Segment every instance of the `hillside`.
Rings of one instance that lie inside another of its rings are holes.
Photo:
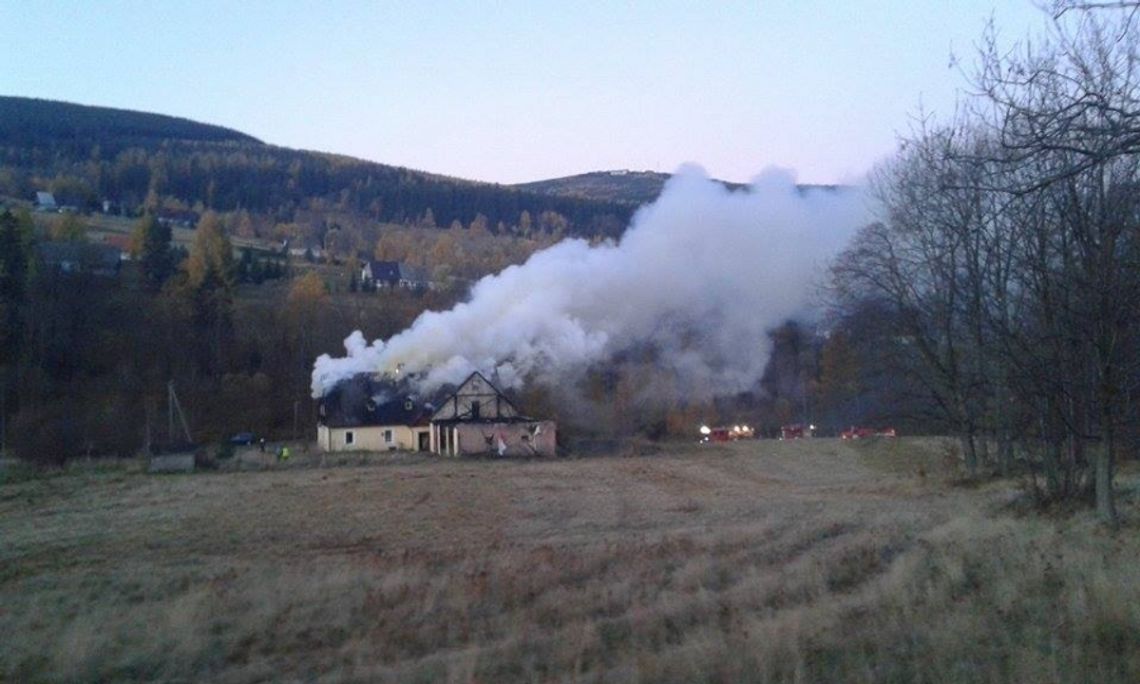
[[[556,196],[574,197],[626,203],[636,206],[654,201],[661,191],[670,174],[648,171],[597,171],[576,175],[521,184],[513,186],[521,190]]]
[[[377,222],[444,227],[482,222],[491,232],[542,232],[589,236],[616,236],[625,228],[632,210],[628,203],[543,194],[510,187],[459,179],[337,155],[272,146],[244,133],[169,116],[16,97],[1,97],[0,102],[0,195],[27,201],[42,189],[53,192],[60,203],[94,211],[107,199],[127,214],[136,214],[145,206],[178,210],[244,211],[264,217],[264,223],[277,224],[303,221],[325,223]]]
[[[87,145],[92,141],[109,141],[120,145],[177,140],[207,142],[262,143],[258,139],[231,129],[197,122],[182,118],[157,114],[28,98],[0,96],[0,144],[47,145],[76,142]]]
[[[671,178],[671,174],[649,171],[636,171],[617,170],[613,171],[599,171],[514,185],[520,190],[548,195],[620,203],[635,207],[654,201],[658,197],[666,182]],[[802,192],[816,189],[835,190],[841,186],[825,185],[805,185],[796,186]],[[726,187],[732,190],[744,188],[746,184],[719,181]]]

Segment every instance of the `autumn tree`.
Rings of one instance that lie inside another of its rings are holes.
[[[291,337],[297,341],[297,368],[305,373],[316,355],[313,348],[313,337],[318,315],[329,299],[326,285],[317,272],[310,271],[303,276],[295,280],[287,297],[287,316],[293,332]]]
[[[52,224],[50,230],[50,235],[53,241],[74,242],[81,242],[86,240],[86,227],[78,215],[71,213],[66,213],[57,221]]]
[[[184,296],[189,300],[192,312],[193,330],[203,344],[199,344],[199,368],[208,373],[218,372],[225,357],[226,344],[232,334],[233,292],[235,281],[235,266],[232,245],[224,233],[218,216],[213,212],[206,212],[198,223],[188,257],[184,266],[186,276]]]
[[[147,213],[135,223],[131,238],[131,251],[138,264],[147,289],[154,291],[160,290],[165,282],[174,273],[174,258],[171,251],[172,233],[170,226],[160,223],[153,214]]]

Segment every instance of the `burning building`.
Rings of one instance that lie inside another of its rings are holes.
[[[317,443],[324,451],[342,451],[429,450],[429,426],[431,406],[419,400],[409,389],[406,383],[396,383],[371,374],[358,374],[339,383],[320,400]]]
[[[417,396],[408,380],[399,381],[362,373],[339,383],[321,399],[317,444],[326,451],[372,451],[395,450],[429,451],[440,455],[455,456],[492,453],[501,456],[554,456],[556,449],[556,425],[554,421],[531,418],[522,414],[510,399],[480,373],[474,372],[455,388],[444,388],[427,401]]]
[[[397,443],[400,426],[412,428],[412,448],[417,448],[426,429],[429,450],[446,453],[530,451],[547,436],[538,422],[520,416],[497,390],[477,399],[471,381],[488,377],[507,391],[534,384],[554,390],[574,386],[593,368],[608,364],[635,349],[651,349],[660,380],[640,387],[638,401],[681,400],[692,402],[753,391],[764,375],[772,345],[769,332],[787,320],[812,315],[811,293],[823,266],[870,215],[861,191],[798,188],[791,174],[777,169],[760,174],[749,189],[730,190],[695,167],[683,167],[667,184],[656,201],[639,209],[618,241],[595,242],[568,238],[473,284],[467,298],[444,311],[423,311],[408,328],[385,339],[367,340],[360,330],[347,335],[344,356],[320,355],[313,364],[312,397],[327,397],[335,386],[360,373],[414,374],[423,396],[413,400],[405,420],[426,420],[417,412],[424,403],[433,406],[425,424],[387,423]],[[351,429],[355,441],[361,428],[378,420],[355,408],[337,430]],[[325,418],[327,448],[344,448],[348,434],[335,434],[331,415]],[[456,388],[451,407],[434,392],[445,386]],[[403,394],[396,406],[400,413],[409,394]],[[524,442],[523,424],[535,429]]]

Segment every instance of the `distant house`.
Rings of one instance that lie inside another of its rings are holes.
[[[58,205],[52,193],[41,191],[36,192],[35,208],[37,211],[54,212],[58,210]]]
[[[44,271],[50,273],[75,274],[86,274],[104,277],[113,277],[119,274],[121,263],[121,251],[118,246],[83,242],[43,242],[36,245],[37,258]]]
[[[319,410],[318,443],[325,451],[355,451],[410,450],[425,451],[448,456],[491,454],[502,456],[554,456],[556,449],[556,425],[554,421],[531,418],[521,414],[511,400],[477,371],[452,391],[444,390],[431,401],[424,401],[410,392],[407,385],[368,375],[359,375],[341,383],[322,399]]]
[[[313,240],[302,243],[291,245],[287,242],[286,243],[290,257],[301,259],[308,261],[320,261],[323,256],[323,250],[319,241]]]
[[[131,251],[132,247],[131,242],[131,237],[124,234],[105,234],[102,239],[102,244],[110,246],[120,250],[120,261],[128,261],[132,259]]]
[[[427,289],[430,285],[430,281],[426,273],[421,269],[412,266],[403,262],[399,262],[399,277],[398,286],[407,289]]]
[[[173,227],[189,229],[195,227],[201,217],[198,213],[191,210],[181,210],[165,209],[159,211],[156,215],[156,219],[160,224]]]
[[[369,260],[364,262],[361,269],[361,282],[373,284],[377,287],[396,287],[400,280],[400,263],[395,261],[379,261]]]
[[[378,287],[413,289],[425,289],[430,287],[430,280],[425,272],[404,262],[365,260],[361,268],[361,283],[370,283]]]

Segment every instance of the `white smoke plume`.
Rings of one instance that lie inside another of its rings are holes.
[[[404,372],[416,375],[422,392],[462,380],[476,369],[508,388],[526,381],[553,382],[634,345],[652,344],[662,369],[695,394],[708,396],[734,393],[752,388],[762,375],[770,353],[767,331],[806,311],[821,270],[870,215],[862,193],[852,190],[798,190],[790,173],[779,170],[765,171],[746,190],[730,191],[696,167],[686,165],[666,185],[658,201],[639,210],[619,242],[593,246],[580,239],[566,240],[535,254],[524,263],[483,278],[473,288],[468,300],[447,311],[422,313],[409,328],[389,339],[368,343],[358,330],[345,339],[346,357],[318,357],[312,376],[313,397],[321,397],[341,380],[360,372]]]

